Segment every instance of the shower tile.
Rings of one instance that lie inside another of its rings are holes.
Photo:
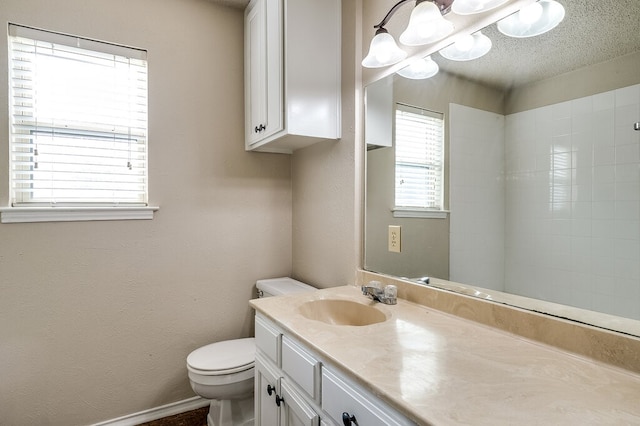
[[[629,105],[640,104],[640,85],[635,85],[633,86],[627,87],[615,90],[615,106],[617,107]]]
[[[593,100],[593,111],[600,111],[608,109],[612,109],[615,105],[615,91],[609,91],[592,96]]]
[[[592,218],[597,220],[607,219],[611,220],[615,219],[615,210],[613,205],[611,201],[594,201],[592,205]]]
[[[627,119],[622,125],[616,125],[614,129],[614,144],[617,146],[622,145],[626,145],[637,144],[640,140],[640,132],[634,130],[633,125],[638,119],[640,113],[638,113],[633,116],[634,118]]]
[[[591,255],[594,257],[603,257],[610,256],[614,249],[614,239],[609,237],[610,234],[605,237],[601,238],[594,236],[591,240]]]
[[[593,201],[611,201],[615,200],[615,183],[601,183],[595,184],[595,182],[592,186],[592,197]]]
[[[633,144],[623,145],[616,145],[615,150],[615,156],[617,164],[633,163],[640,163],[640,144],[634,143]]]
[[[603,165],[601,166],[594,166],[593,171],[593,181],[594,185],[597,184],[611,183],[615,182],[616,172],[616,167],[613,165]]]
[[[640,242],[636,239],[614,239],[614,255],[616,259],[623,259],[628,260],[632,263],[639,267],[640,267],[638,260],[640,259]]]
[[[608,146],[594,146],[593,157],[593,165],[610,165],[615,164],[616,152],[615,147],[612,145]]]
[[[551,124],[552,136],[570,135],[572,129],[571,124],[571,120],[570,116],[563,118],[556,118]]]
[[[640,182],[636,181],[626,181],[624,182],[616,182],[615,187],[615,199],[623,201],[636,201],[640,200]]]
[[[614,167],[615,175],[615,181],[618,182],[628,182],[626,181],[636,182],[640,180],[640,168],[638,164],[622,164]]]
[[[633,123],[637,121],[640,113],[640,105],[637,101],[632,104],[628,104],[621,106],[616,106],[615,111],[615,122],[616,127],[627,127],[633,132]]]
[[[614,223],[614,230],[608,235],[614,235],[616,239],[621,239],[640,240],[640,220],[615,220]]]
[[[571,118],[571,101],[566,102],[559,103],[551,106],[550,107],[552,111],[552,115],[555,119],[562,118]]]
[[[631,220],[637,220],[640,215],[640,202],[636,201],[626,201],[616,200],[614,204],[615,206],[615,219],[624,221]]]
[[[572,117],[574,117],[587,114],[592,112],[593,108],[593,97],[589,96],[587,97],[579,98],[571,101],[571,113]]]

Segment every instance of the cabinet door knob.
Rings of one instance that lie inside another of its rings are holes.
[[[275,397],[275,401],[277,406],[280,407],[282,402],[283,404],[284,402],[284,398],[276,394]]]
[[[356,419],[354,415],[350,415],[349,413],[345,412],[342,413],[342,418],[344,426],[350,426],[353,424],[357,426],[358,426],[357,420]]]
[[[274,387],[269,384],[267,387],[267,392],[270,397],[275,390],[275,387]]]

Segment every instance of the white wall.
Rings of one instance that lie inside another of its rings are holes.
[[[150,200],[161,207],[153,221],[129,221],[23,224],[0,224],[0,425],[80,425],[118,417],[193,396],[187,377],[185,358],[193,348],[218,340],[251,335],[252,313],[248,306],[257,278],[287,275],[292,272],[292,200],[290,156],[244,152],[243,130],[243,11],[222,7],[203,0],[2,0],[0,7],[0,133],[0,206],[8,204],[7,87],[6,23],[12,22],[149,49]],[[353,174],[346,165],[352,158],[339,160],[348,180]],[[345,208],[352,215],[353,204]]]
[[[496,290],[504,291],[504,240],[505,198],[504,164],[505,156],[504,115],[450,103],[450,156],[449,161],[450,189],[450,280]]]

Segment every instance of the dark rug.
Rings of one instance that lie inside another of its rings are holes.
[[[209,409],[209,405],[198,409],[168,417],[140,424],[139,426],[207,426],[207,416]]]

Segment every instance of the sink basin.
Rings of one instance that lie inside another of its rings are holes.
[[[335,325],[364,326],[382,322],[387,319],[387,315],[383,312],[374,307],[348,300],[322,299],[304,303],[300,308],[300,312],[305,318]]]

